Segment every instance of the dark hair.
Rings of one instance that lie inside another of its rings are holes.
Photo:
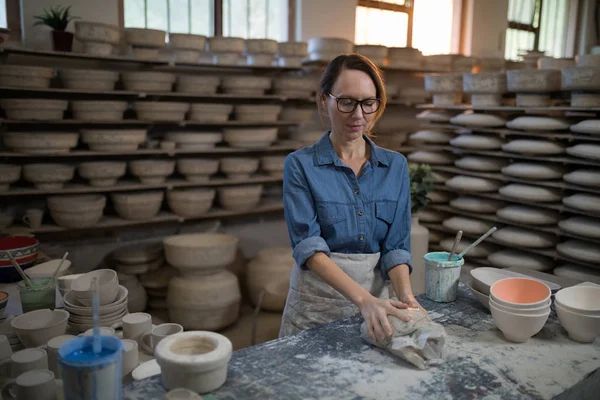
[[[376,88],[376,97],[380,99],[381,103],[379,108],[375,115],[374,124],[381,116],[385,109],[387,101],[386,90],[380,69],[368,58],[360,54],[354,53],[341,55],[330,62],[326,68],[322,76],[317,93],[317,104],[320,110],[322,107],[321,100],[323,96],[329,94],[342,71],[347,70],[356,70],[364,72],[370,77]]]

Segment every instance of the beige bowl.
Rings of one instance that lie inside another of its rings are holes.
[[[163,240],[163,244],[165,251],[166,260],[172,266],[185,272],[204,272],[222,268],[232,263],[235,257],[238,241],[237,237],[231,235],[214,233],[200,233],[198,234],[191,234],[171,236]]]
[[[218,194],[219,202],[224,209],[231,211],[245,211],[250,210],[258,205],[260,202],[263,186],[261,183],[256,185],[246,185],[218,188]]]
[[[164,196],[164,191],[145,191],[147,192],[125,193],[115,193],[111,194],[111,200],[118,215],[124,219],[133,220],[145,220],[154,218],[160,210]]]
[[[62,188],[64,184],[72,179],[74,175],[74,166],[63,164],[49,164],[42,163],[38,164],[28,164],[23,167],[23,177],[30,182],[39,190],[53,190]]]
[[[158,184],[163,183],[168,176],[172,175],[175,169],[175,161],[169,160],[148,159],[146,160],[137,160],[129,162],[129,168],[131,173],[135,176],[139,178],[142,183],[147,184]]]
[[[118,280],[116,271],[108,269],[100,269],[85,274],[78,278],[72,283],[71,288],[80,303],[86,306],[92,306],[92,297],[96,292],[92,286],[93,279],[97,278],[98,280],[100,296],[99,300],[101,305],[111,304],[117,298],[119,289]]]
[[[490,300],[490,310],[495,323],[497,326],[503,333],[506,339],[518,343],[523,343],[536,334],[542,329],[546,322],[550,313],[550,310],[544,313],[533,315],[529,315],[517,314],[502,310],[494,306],[494,305]]]
[[[579,286],[579,285],[563,289],[557,292],[555,296],[555,300],[556,304],[565,310],[584,315],[600,317],[600,287],[588,286]]]
[[[110,304],[100,306],[100,315],[108,314],[127,307],[128,291],[124,286],[119,286],[117,298]],[[92,308],[89,306],[85,306],[81,304],[73,291],[69,291],[64,297],[65,308],[70,312],[80,315],[92,315]]]
[[[208,212],[212,206],[216,193],[215,189],[198,188],[193,189],[184,189],[168,191],[167,194],[167,202],[171,210],[177,215],[183,217],[196,217],[204,214]]]
[[[30,348],[41,346],[45,344],[51,339],[57,336],[63,335],[65,333],[69,316],[69,312],[62,310],[56,309],[52,311],[47,309],[43,309],[29,312],[16,317],[11,322],[11,326],[21,342],[25,347]]]
[[[592,316],[574,312],[562,307],[559,303],[555,303],[555,307],[560,323],[567,331],[570,338],[576,341],[584,343],[590,343],[594,341],[596,337],[600,336],[600,316]]]

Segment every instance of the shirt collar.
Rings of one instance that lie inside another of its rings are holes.
[[[334,149],[329,136],[330,132],[328,130],[316,144],[316,153],[318,165],[322,165],[333,164],[337,166],[342,166],[343,164]],[[371,157],[370,159],[373,163],[373,165],[377,165],[381,164],[385,166],[389,166],[388,158],[386,153],[382,148],[378,146],[369,138],[365,135],[362,136],[371,148]]]

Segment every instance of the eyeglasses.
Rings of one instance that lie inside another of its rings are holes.
[[[350,98],[339,98],[335,96],[330,93],[327,94],[331,97],[336,100],[338,110],[343,113],[350,113],[354,112],[359,103],[364,114],[371,114],[376,112],[380,108],[381,99],[375,98],[371,98],[362,100],[358,100]]]

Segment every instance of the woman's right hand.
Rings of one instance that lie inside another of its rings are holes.
[[[361,303],[359,307],[362,315],[367,325],[369,335],[373,341],[383,341],[392,336],[393,332],[387,316],[392,315],[406,322],[411,320],[410,316],[404,313],[399,310],[408,308],[408,305],[400,301],[388,299],[381,299],[371,295]]]

